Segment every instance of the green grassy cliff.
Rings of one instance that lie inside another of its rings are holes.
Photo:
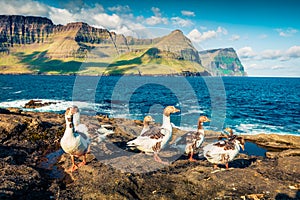
[[[64,25],[54,25],[51,20],[46,18],[36,17],[12,16],[0,15],[0,73],[5,74],[9,73],[20,74],[24,73],[43,74],[60,74],[107,75],[243,75],[243,68],[234,51],[232,55],[227,54],[215,56],[214,65],[211,60],[207,61],[194,47],[192,43],[180,30],[176,30],[165,36],[160,38],[146,39],[136,39],[132,37],[126,37],[104,29],[94,28],[83,22],[77,22]],[[229,67],[230,63],[234,63],[238,66]],[[206,65],[209,61],[210,65]],[[210,60],[212,53],[209,57]]]

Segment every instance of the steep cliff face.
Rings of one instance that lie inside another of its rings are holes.
[[[8,52],[9,48],[15,45],[27,44],[38,43],[42,43],[48,40],[48,36],[53,32],[54,25],[53,25],[52,21],[46,18],[38,17],[31,17],[17,16],[13,15],[13,16],[0,15],[0,51]]]
[[[226,48],[222,49],[216,49],[203,51],[199,52],[199,55],[202,62],[202,65],[214,76],[243,76],[247,75],[242,64],[233,48]]]
[[[172,52],[178,55],[178,59],[193,61],[198,62],[200,65],[201,63],[198,52],[194,47],[189,39],[185,37],[181,30],[175,30],[168,35],[164,37],[162,37],[160,41],[156,44],[154,46],[162,50]]]

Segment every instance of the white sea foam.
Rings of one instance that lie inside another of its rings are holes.
[[[21,90],[19,91],[13,92],[14,94],[18,94],[24,92]]]
[[[236,125],[234,129],[238,132],[239,132],[245,135],[254,135],[263,133],[270,134],[274,133],[278,134],[287,135],[296,135],[284,130],[284,127],[280,126],[276,126],[263,124],[243,124],[243,123],[239,125]]]
[[[181,113],[182,116],[195,114],[200,115],[198,114],[202,114],[206,113],[202,110],[190,109],[187,111],[189,112]]]
[[[1,87],[1,89],[6,90],[13,89],[13,87]]]
[[[94,110],[95,105],[88,102],[70,101],[61,100],[47,99],[33,99],[42,103],[51,103],[51,104],[38,108],[30,109],[32,108],[24,108],[25,104],[29,102],[31,100],[25,99],[27,100],[23,99],[22,100],[10,101],[4,102],[0,102],[0,107],[5,108],[13,107],[22,109],[26,111],[48,112],[58,112],[63,111],[68,107],[69,107],[73,105],[77,105],[80,109],[87,110]]]

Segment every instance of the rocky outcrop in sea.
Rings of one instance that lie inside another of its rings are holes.
[[[300,199],[300,148],[298,136],[270,135],[261,134],[254,136],[245,136],[246,140],[271,149],[267,151],[267,156],[252,156],[245,154],[241,154],[229,164],[230,170],[213,171],[212,166],[207,160],[200,156],[196,158],[197,162],[189,162],[186,155],[177,155],[171,145],[161,153],[161,158],[170,161],[170,165],[165,166],[153,161],[153,157],[141,153],[128,150],[125,146],[126,142],[136,137],[142,129],[142,122],[138,120],[118,119],[100,115],[94,116],[82,116],[82,122],[88,126],[92,139],[92,151],[88,156],[86,165],[71,173],[64,171],[71,166],[70,158],[60,150],[60,141],[65,129],[64,114],[27,112],[14,108],[0,109],[0,166],[1,170],[0,181],[0,199]],[[217,137],[221,133],[206,131],[207,142]],[[115,133],[103,137],[103,127],[111,128]],[[185,131],[174,128],[174,137],[171,142],[177,137],[183,135]],[[225,166],[219,166],[222,170]]]

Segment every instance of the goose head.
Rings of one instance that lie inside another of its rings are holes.
[[[65,118],[67,126],[70,126],[68,127],[73,128],[73,121],[72,123],[73,119],[73,112],[72,107],[68,107],[65,112]]]
[[[71,119],[73,114],[72,107],[68,107],[65,112],[65,116],[66,122],[71,122]]]
[[[224,131],[227,135],[232,136],[233,136],[233,130],[230,128],[228,127],[224,129]]]
[[[204,135],[204,132],[202,124],[205,122],[209,122],[210,120],[208,117],[204,116],[200,116],[198,119],[198,132],[201,131],[199,132],[203,132]]]
[[[198,119],[198,123],[210,122],[210,119],[208,117],[204,116],[200,116]]]
[[[181,111],[173,106],[167,106],[164,110],[163,114],[166,116],[171,116],[169,115],[177,112],[179,112]]]
[[[143,123],[144,125],[148,125],[152,122],[156,122],[155,121],[151,116],[148,115],[144,117]]]

